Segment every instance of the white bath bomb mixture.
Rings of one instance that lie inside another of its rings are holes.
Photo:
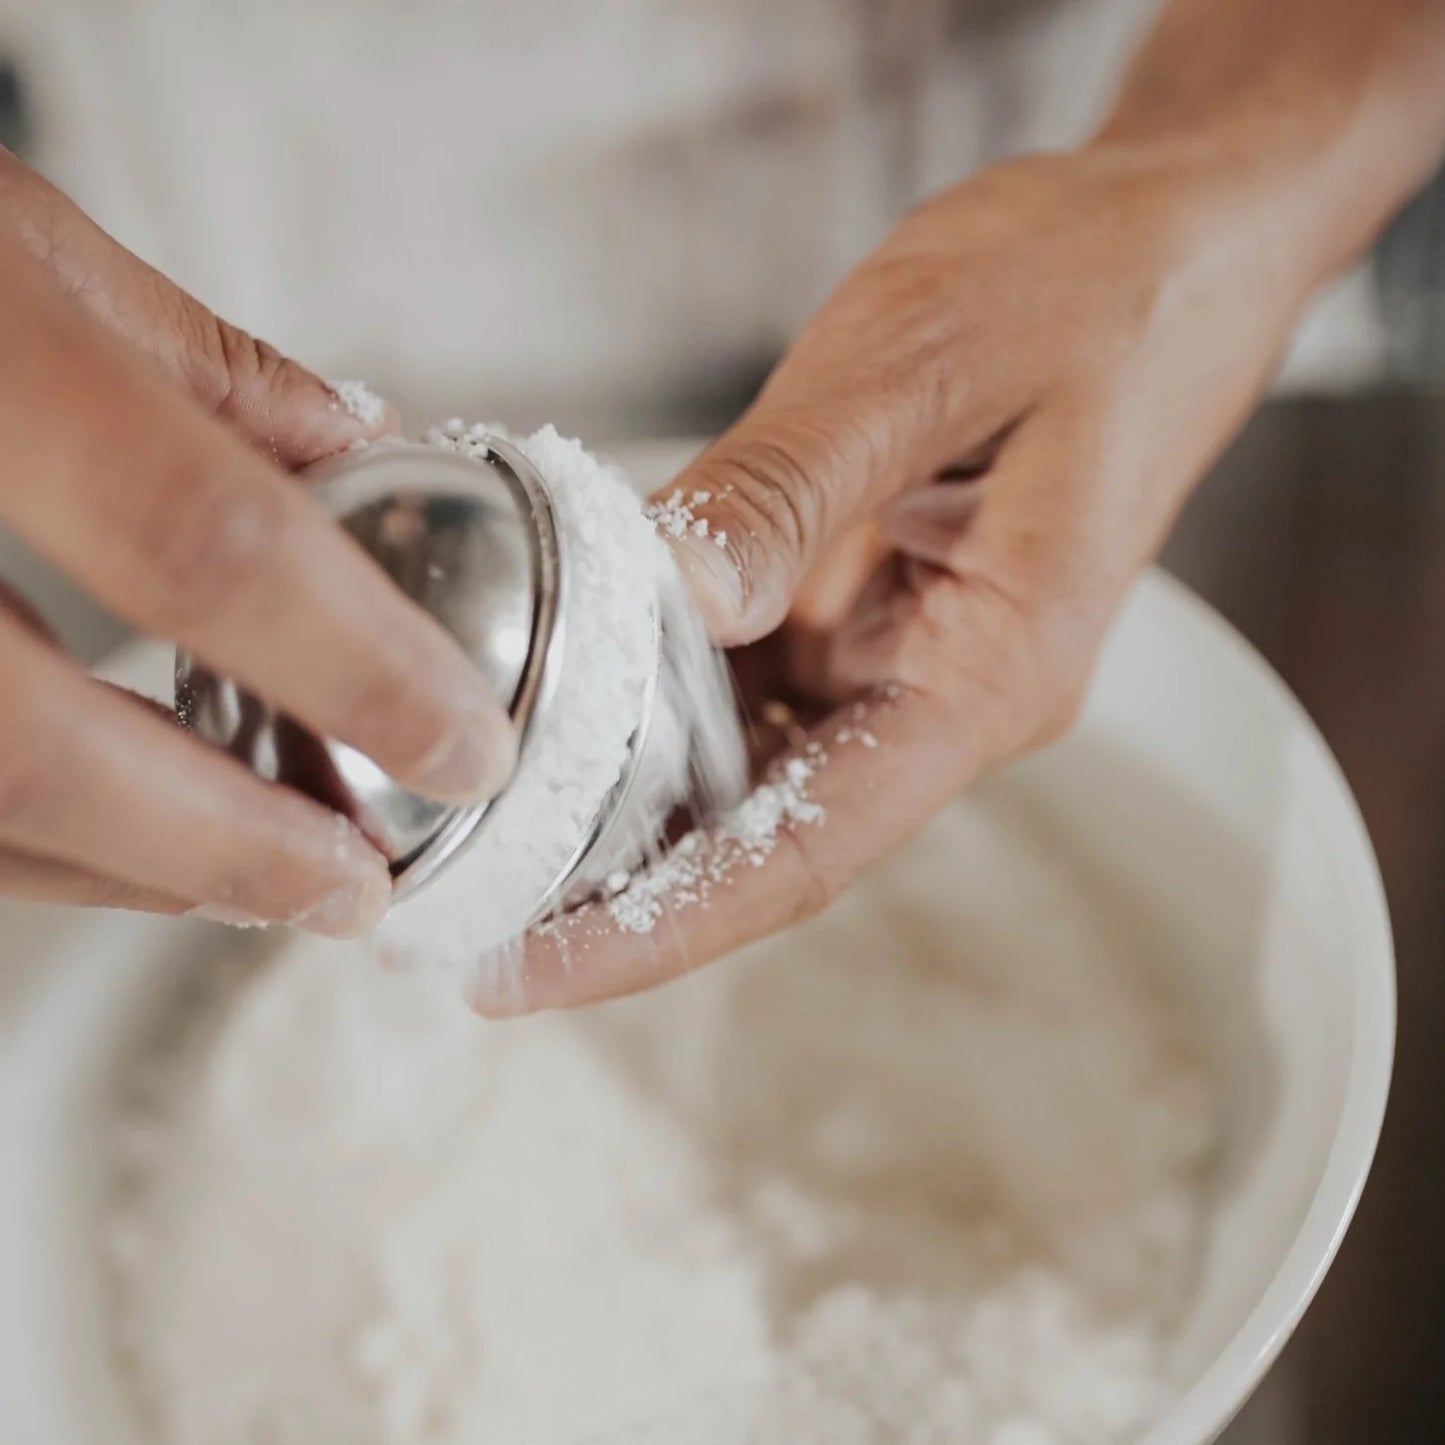
[[[742,735],[725,666],[713,649],[659,530],[627,475],[548,426],[527,437],[509,436],[501,427],[453,421],[426,437],[431,444],[467,455],[483,455],[494,436],[506,437],[532,462],[547,484],[559,532],[563,566],[560,657],[555,695],[525,744],[515,777],[490,809],[475,840],[428,887],[393,907],[378,934],[382,949],[403,962],[450,969],[466,980],[480,971],[509,968],[505,947],[520,935],[594,826],[625,769],[656,678],[646,765],[629,795],[627,815],[611,833],[602,873],[641,862],[675,804],[689,802],[702,811],[731,802],[742,792],[746,765]]]
[[[1214,1100],[1159,983],[1169,973],[1020,812],[977,799],[949,816],[817,923],[662,991],[597,1010],[487,1026],[465,1012],[445,974],[388,974],[331,947],[297,943],[259,971],[218,972],[210,1005],[190,1009],[143,1058],[120,1127],[112,1220],[117,1336],[149,1440],[174,1445],[1111,1445],[1134,1441],[1171,1395],[1165,1363],[1170,1327],[1193,1289],[1205,1213],[1200,1180],[1214,1130]]]

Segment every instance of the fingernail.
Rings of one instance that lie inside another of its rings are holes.
[[[517,742],[514,728],[499,708],[492,704],[486,708],[462,714],[454,731],[437,745],[416,771],[415,784],[419,791],[444,800],[468,801],[493,797],[503,789],[511,778],[517,762]]]
[[[364,448],[384,440],[399,430],[399,420],[395,409],[360,382],[324,382],[324,406],[309,409],[305,417],[303,455],[298,459],[308,464],[351,450]]]
[[[356,878],[340,886],[292,921],[296,926],[310,932],[333,938],[352,938],[369,932],[379,924],[391,902],[392,890],[389,876],[381,870],[369,871],[366,876]]]
[[[713,634],[724,634],[743,620],[745,597],[742,575],[733,549],[725,539],[723,545],[718,545],[716,533],[703,537],[689,535],[673,540],[671,545],[680,570]]]

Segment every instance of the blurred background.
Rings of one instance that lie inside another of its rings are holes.
[[[1149,0],[716,0],[701,6],[527,4],[329,6],[317,0],[255,0],[251,5],[0,1],[0,141],[31,159],[119,237],[225,314],[331,375],[362,375],[401,404],[413,425],[456,411],[524,424],[550,419],[591,439],[711,433],[737,413],[812,307],[910,201],[1000,155],[1084,135],[1155,5]],[[1305,326],[1276,391],[1188,508],[1163,560],[1253,639],[1315,716],[1356,790],[1379,852],[1395,921],[1400,971],[1400,1055],[1380,1155],[1358,1219],[1312,1313],[1228,1438],[1230,1445],[1348,1445],[1445,1441],[1445,970],[1445,267],[1445,180],[1404,213],[1367,263],[1324,298]],[[116,639],[115,628],[1,536],[0,563],[89,658]]]

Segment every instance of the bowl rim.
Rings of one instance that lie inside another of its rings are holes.
[[[1194,1381],[1144,1437],[1139,1445],[1203,1445],[1216,1439],[1248,1401],[1304,1316],[1337,1254],[1358,1205],[1373,1162],[1387,1104],[1394,1059],[1396,1016],[1395,950],[1383,880],[1365,821],[1339,762],[1301,702],[1261,653],[1224,617],[1181,582],[1156,569],[1144,577],[1139,591],[1149,593],[1156,609],[1266,701],[1308,744],[1308,763],[1320,781],[1322,803],[1335,817],[1329,836],[1351,865],[1341,871],[1342,906],[1358,939],[1349,1058],[1337,1125],[1318,1183],[1288,1249],[1239,1328]]]

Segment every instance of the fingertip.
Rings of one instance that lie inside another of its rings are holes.
[[[319,876],[329,880],[312,900],[296,913],[283,919],[302,930],[333,939],[354,939],[369,934],[380,925],[394,898],[393,880],[387,862],[369,839],[350,821],[337,814],[329,814],[311,841],[311,857],[322,865]]]
[[[285,470],[296,470],[323,458],[374,441],[397,429],[396,411],[361,381],[327,383],[305,366],[261,340],[215,316],[191,298],[184,297],[184,308],[199,318],[193,329],[204,340],[185,355],[182,371],[194,396]]]
[[[358,449],[400,433],[400,417],[396,408],[361,381],[324,382],[298,366],[299,376],[290,396],[273,414],[282,426],[275,440],[282,462],[291,467],[305,466],[341,452]]]
[[[322,898],[294,920],[296,926],[321,936],[336,939],[355,939],[370,933],[380,924],[392,901],[393,891],[389,873],[376,854],[376,865],[365,867]]]
[[[782,622],[813,551],[827,540],[829,516],[823,493],[833,467],[826,449],[797,429],[751,419],[719,438],[655,499],[649,511],[661,533],[669,539],[717,642],[731,647],[757,641]]]
[[[471,1010],[479,1017],[489,1022],[501,1022],[528,1016],[537,1010],[524,998],[506,999],[489,992],[475,992],[467,999]]]
[[[519,749],[516,730],[501,707],[488,699],[488,704],[461,712],[457,723],[419,763],[407,780],[417,791],[439,801],[461,803],[485,801],[497,796],[510,782],[516,770]]]
[[[732,648],[754,642],[780,625],[787,613],[791,585],[787,575],[780,575],[777,559],[767,554],[757,537],[747,532],[721,502],[711,518],[687,508],[693,523],[680,529],[663,518],[658,525],[669,544],[679,571],[714,643]],[[677,505],[675,498],[664,507]]]
[[[253,343],[258,353],[272,358],[270,362],[244,368],[236,363],[230,392],[218,412],[237,426],[245,436],[287,470],[297,470],[331,456],[365,446],[400,432],[398,411],[359,380],[328,384],[299,363],[275,355],[261,343]]]

